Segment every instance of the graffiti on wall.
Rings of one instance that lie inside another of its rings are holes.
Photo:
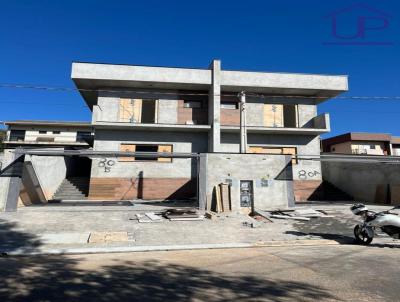
[[[307,171],[303,169],[298,171],[298,178],[302,180],[305,180],[310,178],[314,178],[321,174],[320,172],[315,170],[311,171]]]
[[[110,159],[104,158],[98,162],[98,167],[100,168],[104,168],[104,172],[107,173],[111,171],[112,166],[116,165],[115,164],[115,161]]]

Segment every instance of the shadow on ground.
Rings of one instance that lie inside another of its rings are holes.
[[[294,231],[286,231],[286,235],[287,234],[295,235],[301,237],[316,237],[324,239],[334,240],[341,244],[345,244],[354,243],[353,230],[354,226],[356,225],[357,221],[353,219],[340,219],[333,217],[335,218],[312,218],[311,220],[303,222],[304,221],[293,223]]]
[[[25,232],[19,231],[17,227],[18,227],[16,223],[3,220],[0,219],[0,252],[3,254],[12,251],[18,250],[26,252],[32,252],[36,251],[38,247],[43,243],[33,235]]]
[[[191,300],[212,301],[254,300],[259,301],[283,301],[304,300],[309,301],[329,299],[336,299],[327,290],[305,282],[297,282],[282,280],[272,280],[259,276],[252,276],[244,274],[222,274],[214,271],[156,261],[124,262],[113,265],[102,266],[99,264],[97,269],[84,269],[80,259],[59,255],[13,257],[4,255],[0,259],[0,278],[2,284],[0,288],[0,301],[187,301]],[[2,245],[10,251],[14,249],[27,248],[33,249],[40,246],[40,241],[15,229],[15,225],[3,221],[0,225]]]

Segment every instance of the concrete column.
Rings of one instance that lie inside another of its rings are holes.
[[[5,150],[6,155],[6,151],[9,158],[5,166],[3,164],[2,170],[0,174],[0,186],[1,184],[0,193],[0,208],[3,210],[8,212],[17,210],[18,199],[21,187],[22,170],[24,161],[24,155],[21,155],[16,149],[13,154],[13,150]]]
[[[246,96],[243,90],[239,95],[240,101],[240,153],[246,153],[247,151],[247,138],[246,119]]]
[[[209,102],[208,111],[209,123],[211,126],[211,130],[209,133],[209,152],[220,152],[220,101],[221,89],[220,85],[221,69],[221,60],[213,60],[209,67],[212,73],[212,80],[211,87],[209,93]]]

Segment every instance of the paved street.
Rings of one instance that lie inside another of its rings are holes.
[[[1,301],[172,301],[371,301],[398,301],[400,293],[398,274],[398,269],[400,250],[394,247],[366,247],[350,245],[330,246],[209,250],[139,253],[63,256],[7,257],[0,258]]]

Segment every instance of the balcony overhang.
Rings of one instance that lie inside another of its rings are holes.
[[[167,131],[172,132],[170,131],[183,132],[208,132],[212,127],[208,125],[189,125],[167,124],[141,124],[121,122],[97,122],[92,125],[96,129],[103,129],[126,130],[149,131]]]
[[[286,73],[258,72],[228,71],[221,71],[221,91],[228,91],[237,92],[244,91],[247,93],[257,93],[274,96],[298,96],[293,99],[299,99],[313,97],[316,104],[323,102],[323,101],[336,96],[348,90],[348,81],[347,76],[308,74]]]
[[[90,108],[97,102],[97,92],[92,90],[105,89],[125,90],[140,89],[152,89],[195,90],[208,90],[211,84],[211,71],[206,69],[175,68],[165,67],[138,66],[128,65],[82,63],[72,63],[72,70],[71,77],[83,97]]]
[[[59,146],[89,146],[89,144],[85,142],[66,142],[54,141],[50,142],[42,141],[14,141],[6,140],[8,141],[4,141],[4,144],[12,146],[21,145],[36,145],[34,146],[40,145]]]
[[[284,134],[291,135],[319,135],[329,133],[330,129],[307,128],[294,128],[262,127],[251,127],[247,126],[246,129],[248,134],[281,134],[286,135]],[[221,126],[221,133],[240,133],[240,126]]]
[[[217,77],[210,69],[179,68],[125,65],[88,63],[73,62],[71,76],[73,81],[90,108],[97,102],[98,90],[144,90],[148,91],[152,89],[193,90],[202,90],[208,92],[215,80],[221,85],[221,92],[234,92],[245,91],[249,93],[260,93],[268,95],[310,97],[319,97],[314,99],[317,104],[348,90],[347,76],[340,76],[309,74],[263,72],[250,72],[221,70]]]

